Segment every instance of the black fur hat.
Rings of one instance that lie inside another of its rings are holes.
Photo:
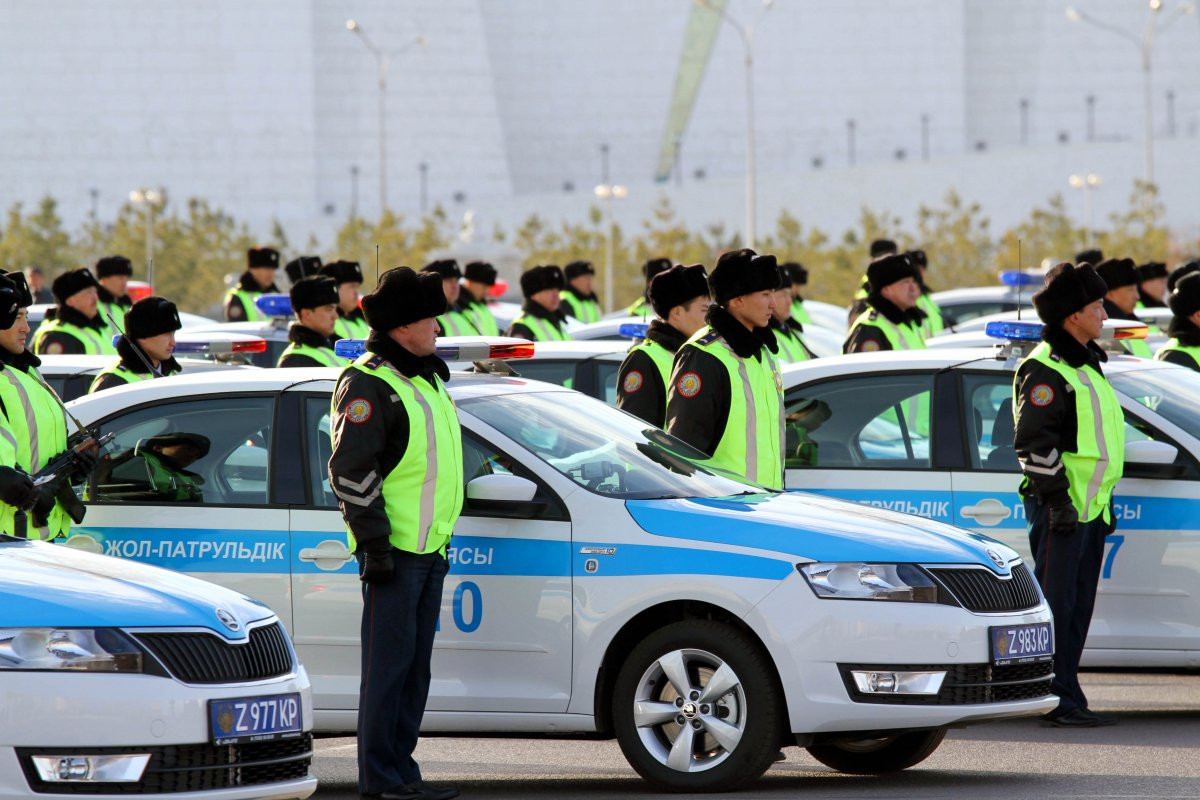
[[[595,275],[595,270],[594,266],[591,262],[582,260],[576,260],[567,264],[563,271],[566,282],[572,280],[583,275]]]
[[[120,255],[112,255],[99,258],[94,266],[94,273],[97,278],[103,278],[111,276],[123,275],[131,277],[133,274],[133,270],[131,262],[127,257]]]
[[[301,279],[291,286],[289,293],[293,313],[297,313],[302,309],[313,309],[321,306],[339,303],[339,295],[336,281],[330,277],[322,275],[313,275]]]
[[[468,263],[465,267],[464,274],[466,279],[470,281],[488,286],[495,285],[498,273],[495,267],[490,263],[478,261]]]
[[[351,282],[364,283],[363,275],[360,264],[354,261],[336,260],[321,267],[320,274],[333,279],[338,285]]]
[[[1057,325],[1072,314],[1079,311],[1089,304],[1103,298],[1109,287],[1092,266],[1086,262],[1076,265],[1061,261],[1047,272],[1044,287],[1034,294],[1032,300],[1039,317],[1046,324]]]
[[[765,290],[774,290],[779,288],[781,279],[776,259],[773,255],[758,255],[752,250],[744,248],[721,254],[709,278],[709,284],[714,301],[719,305],[724,306],[734,298]]]
[[[1186,318],[1200,310],[1200,273],[1193,273],[1184,276],[1176,285],[1168,298],[1168,304],[1173,314],[1178,318]]]
[[[1173,291],[1177,284],[1184,277],[1195,272],[1200,272],[1200,260],[1193,259],[1186,262],[1178,266],[1168,275],[1167,284],[1168,292]]]
[[[322,261],[320,256],[300,256],[287,263],[285,267],[285,271],[289,279],[293,284],[307,277],[319,274],[322,267]]]
[[[1109,290],[1115,289],[1127,286],[1136,285],[1139,281],[1137,269],[1132,259],[1107,259],[1094,266],[1097,273],[1105,282]]]
[[[1148,262],[1137,267],[1137,272],[1139,283],[1158,278],[1166,278],[1168,275],[1166,264],[1161,262]]]
[[[904,279],[909,278],[919,281],[920,277],[918,269],[907,254],[893,254],[877,258],[868,265],[867,276],[871,293],[877,293],[885,287]]]
[[[1087,263],[1096,266],[1105,259],[1100,249],[1088,249],[1080,252],[1075,255],[1075,263]]]
[[[656,314],[664,320],[669,316],[670,310],[676,306],[683,305],[698,297],[707,297],[709,293],[708,277],[704,267],[697,264],[689,266],[676,265],[656,275],[651,281],[647,291],[649,300]]]
[[[452,259],[444,259],[432,262],[424,266],[421,271],[438,274],[443,280],[454,279],[458,279],[462,277],[462,272],[457,261]]]
[[[896,243],[889,239],[876,239],[871,242],[869,248],[869,254],[872,259],[885,255],[897,254],[899,252]]]
[[[19,303],[21,308],[27,308],[33,304],[32,292],[29,288],[25,275],[20,270],[0,274],[12,282],[16,287],[20,296]]]
[[[274,269],[279,268],[279,254],[277,250],[269,247],[254,247],[247,250],[247,267],[268,267]]]
[[[127,337],[133,340],[147,338],[178,330],[182,327],[175,304],[164,298],[156,296],[149,296],[138,301],[124,314],[124,330]]]
[[[398,267],[383,273],[375,289],[363,297],[361,305],[369,326],[376,331],[385,333],[395,328],[445,313],[447,306],[440,275],[430,272],[418,273],[407,267]]]
[[[561,290],[566,287],[562,270],[556,265],[534,266],[524,272],[520,278],[521,289],[525,298],[531,298],[534,294],[547,289],[556,289]]]
[[[648,286],[655,276],[664,271],[670,268],[673,264],[671,260],[667,258],[656,257],[648,259],[643,265],[642,272]]]
[[[0,276],[0,330],[9,330],[15,323],[21,308],[22,293],[16,283],[7,277]]]
[[[797,262],[786,262],[781,265],[781,270],[785,272],[790,279],[792,285],[797,285],[802,286],[807,285],[809,276],[808,270],[801,264]]]
[[[56,277],[52,284],[52,292],[58,305],[65,304],[68,298],[90,287],[99,287],[98,283],[90,270],[86,268],[66,272]]]

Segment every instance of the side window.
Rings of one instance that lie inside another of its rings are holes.
[[[969,410],[964,416],[965,434],[972,470],[1015,472],[1019,469],[1013,445],[1014,429],[1012,398],[1012,376],[1007,373],[968,373],[963,376],[963,407]]]
[[[524,360],[511,364],[512,368],[523,378],[551,383],[569,388],[573,388],[575,373],[575,361],[569,361],[542,359],[535,360]]]
[[[328,468],[328,463],[332,453],[332,444],[330,436],[330,402],[328,396],[314,396],[305,398],[305,449],[307,464],[306,472],[313,506],[320,508],[338,509],[338,502],[330,487]]]
[[[1160,465],[1145,465],[1126,462],[1123,475],[1129,478],[1200,480],[1200,470],[1193,459],[1174,441],[1152,427],[1144,421],[1125,411],[1124,414],[1126,443],[1141,441],[1160,441],[1177,448],[1179,452],[1173,463]]]
[[[205,399],[140,408],[102,423],[102,430],[116,434],[106,456],[85,488],[84,500],[98,504],[127,502],[218,505],[265,505],[268,501],[269,460],[274,397],[211,397]]]
[[[787,397],[785,409],[785,465],[789,468],[921,469],[930,467],[931,409],[932,375],[892,375],[884,374],[822,383],[794,391]]]
[[[496,517],[547,520],[568,520],[569,516],[558,497],[531,473],[506,454],[464,429],[463,438],[464,484],[468,484],[476,478],[491,474],[514,475],[530,480],[537,484],[538,488],[533,500],[519,507],[509,505],[501,506],[471,501],[464,496],[463,516],[476,517]]]

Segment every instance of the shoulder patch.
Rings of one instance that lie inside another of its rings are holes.
[[[637,370],[631,370],[626,376],[621,387],[626,394],[631,394],[637,392],[644,384],[644,379],[642,373]]]
[[[720,334],[715,330],[713,330],[697,340],[698,344],[706,345],[714,342],[720,338]]]
[[[687,372],[678,379],[676,388],[679,395],[685,398],[691,398],[698,394],[702,386],[702,382],[698,374],[694,372]]]
[[[364,398],[357,398],[347,403],[345,415],[350,422],[357,424],[363,423],[370,419],[372,412],[372,407],[369,401]]]
[[[44,354],[62,354],[64,351],[64,345],[60,342],[52,341],[45,344],[41,352]]]
[[[859,352],[874,352],[880,350],[880,345],[878,341],[874,340],[864,340],[859,347]]]
[[[1036,385],[1030,389],[1029,394],[1030,401],[1034,406],[1043,407],[1052,403],[1055,397],[1055,391],[1047,384],[1042,383]]]
[[[375,355],[365,362],[365,366],[373,369],[378,368],[384,364],[386,359],[383,356]]]

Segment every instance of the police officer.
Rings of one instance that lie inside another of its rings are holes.
[[[208,454],[211,446],[208,437],[199,434],[184,432],[175,432],[155,436],[139,441],[134,448],[106,459],[97,471],[95,483],[105,494],[115,497],[104,485],[121,484],[122,498],[130,500],[145,500],[155,502],[190,503],[203,501],[203,477],[186,468]],[[126,480],[113,478],[113,473],[137,458],[144,464],[146,481],[132,497]]]
[[[290,324],[288,330],[289,345],[282,353],[277,364],[279,368],[302,367],[344,367],[344,360],[335,354],[333,334],[338,318],[339,297],[336,281],[328,276],[317,275],[301,279],[290,288],[289,297],[296,321]]]
[[[783,437],[782,382],[775,355],[777,344],[769,326],[781,277],[774,257],[743,249],[722,254],[708,279],[715,304],[708,309],[706,326],[696,333],[677,353],[668,395],[666,431],[710,456],[711,464],[773,489],[783,489],[781,446]]]
[[[480,335],[493,337],[499,335],[498,325],[488,306],[486,299],[490,289],[496,284],[498,273],[494,266],[488,262],[476,261],[465,265],[460,305],[463,311]]]
[[[791,282],[790,289],[791,301],[791,317],[802,326],[813,324],[810,314],[804,304],[803,291],[809,280],[808,269],[798,262],[785,262],[780,268],[782,273],[786,275]]]
[[[116,354],[107,323],[100,318],[98,308],[98,283],[89,269],[84,268],[60,274],[54,281],[52,287],[56,302],[55,308],[47,311],[46,319],[38,328],[33,340],[33,351],[39,354],[87,354],[91,355]]]
[[[37,371],[41,361],[24,346],[30,330],[27,310],[33,298],[20,272],[5,274],[7,283],[0,286],[0,307],[10,309],[0,322],[14,321],[0,332],[0,427],[0,439],[6,440],[0,453],[15,456],[12,461],[5,459],[3,463],[32,476],[68,450],[68,440],[65,412],[61,402]],[[36,539],[51,539],[68,534],[73,519],[81,522],[85,509],[69,486],[64,482],[37,487],[25,536]],[[18,507],[25,508],[29,503],[14,504],[6,502],[0,506],[0,530],[11,535],[16,531],[15,519]],[[74,477],[78,478],[90,473],[97,463],[98,455],[94,450],[77,453]],[[15,286],[18,309],[15,314],[11,313],[12,298],[5,301],[2,294]]]
[[[593,289],[595,273],[594,265],[588,261],[577,260],[567,264],[564,270],[566,285],[560,294],[564,310],[567,314],[582,323],[598,322],[601,318],[601,310],[598,298]]]
[[[675,355],[687,340],[706,325],[706,317],[710,301],[708,279],[704,267],[698,264],[686,267],[678,265],[656,275],[649,286],[649,299],[657,316],[648,326],[645,339],[630,349],[619,370],[617,381],[617,406],[658,428],[665,425],[668,390]]]
[[[461,305],[459,304],[462,273],[457,260],[447,259],[435,261],[423,267],[422,271],[439,275],[442,280],[443,291],[447,304],[447,311],[437,320],[444,336],[470,336],[479,334]]]
[[[908,251],[907,255],[917,268],[918,272],[917,282],[920,288],[920,294],[915,305],[925,316],[921,326],[921,331],[924,338],[928,338],[942,332],[945,328],[945,322],[940,307],[932,298],[933,290],[927,285],[925,278],[928,268],[927,255],[923,249]]]
[[[816,357],[803,339],[803,326],[792,317],[791,277],[788,270],[780,268],[781,286],[776,290],[775,305],[769,326],[776,337],[779,359],[783,363],[797,363]]]
[[[447,564],[446,549],[464,500],[461,434],[454,405],[444,386],[450,371],[434,353],[439,327],[436,318],[447,310],[440,275],[401,267],[385,273],[376,289],[363,298],[363,309],[371,329],[365,353],[339,375],[331,410],[332,457],[329,462],[330,484],[337,496],[349,531],[349,543],[359,562],[364,604],[361,627],[362,660],[358,728],[359,789],[361,796],[389,800],[443,800],[459,794],[454,788],[437,789],[424,783],[413,755],[430,684],[430,660]]]
[[[859,287],[853,296],[848,319],[852,326],[856,320],[868,306],[867,298],[870,293],[869,277],[865,273],[861,279]],[[871,261],[900,253],[897,245],[892,239],[880,238],[872,241],[869,246],[869,256]]]
[[[0,420],[4,430],[0,431],[0,516],[4,523],[3,532],[13,534],[12,515],[15,509],[32,507],[39,496],[27,472],[17,468],[17,442],[9,427],[7,420],[7,409],[5,409],[5,419]],[[17,286],[6,277],[0,277],[0,326],[6,332],[12,329],[21,310],[21,295]]]
[[[133,303],[127,292],[127,285],[133,274],[132,264],[127,257],[120,255],[113,255],[99,258],[94,266],[94,273],[98,282],[98,312],[101,320],[108,329],[110,335],[120,332],[116,327]]]
[[[1108,318],[1129,320],[1144,324],[1136,314],[1134,309],[1138,301],[1138,274],[1133,259],[1123,259],[1107,259],[1094,266],[1095,270],[1104,281],[1108,289],[1103,302],[1104,309]],[[1127,352],[1138,357],[1151,358],[1152,353],[1145,339],[1127,340],[1122,343]]]
[[[1165,262],[1151,262],[1137,266],[1139,300],[1135,306],[1135,310],[1166,307],[1165,296],[1167,292],[1166,286],[1168,274]]]
[[[223,308],[224,320],[228,322],[261,321],[267,319],[255,305],[255,299],[265,293],[275,293],[279,291],[274,281],[276,272],[279,266],[279,253],[275,249],[267,247],[254,247],[247,250],[247,268],[238,279],[238,283],[227,292]]]
[[[906,255],[892,254],[874,260],[868,267],[869,292],[866,300],[867,306],[854,322],[843,346],[843,353],[871,352],[887,350],[922,349],[926,346],[920,329],[925,315],[915,306],[920,294],[917,268]]]
[[[520,282],[525,301],[520,312],[510,325],[506,335],[533,341],[562,341],[570,339],[559,311],[564,281],[562,270],[555,264],[531,267],[521,275]]]
[[[170,375],[181,371],[181,367],[174,357],[175,333],[182,327],[176,306],[164,298],[152,296],[138,301],[123,315],[124,333],[119,336],[116,348],[119,358],[117,362],[104,370],[95,378],[89,389],[89,394],[118,386]]]
[[[1014,377],[1015,449],[1024,477],[1021,485],[1037,577],[1054,617],[1054,676],[1050,690],[1059,697],[1059,706],[1043,718],[1047,724],[1063,727],[1094,727],[1115,721],[1090,713],[1077,673],[1095,601],[1105,538],[1116,527],[1112,509],[1113,490],[1123,470],[1124,420],[1121,406],[1101,367],[1107,357],[1094,341],[1100,334],[1106,315],[1102,301],[1109,288],[1090,264],[1059,263],[1047,273],[1045,286],[1032,296],[1034,305],[1043,322],[1042,341],[1020,364]]]
[[[1168,327],[1169,342],[1154,355],[1156,359],[1176,364],[1200,371],[1200,272],[1184,276],[1176,285],[1168,300],[1173,316]]]
[[[363,282],[363,276],[359,262],[344,260],[337,260],[323,266],[320,270],[320,274],[332,278],[336,283],[338,295],[338,319],[334,329],[334,336],[338,339],[365,339],[369,333],[369,329],[359,304],[359,291]]]
[[[322,260],[319,256],[311,255],[297,257],[286,264],[284,268],[289,280],[293,285],[304,278],[320,274],[322,267]]]
[[[649,286],[654,277],[672,267],[672,262],[669,258],[653,257],[644,262],[642,272],[645,282],[645,288],[642,295],[625,310],[627,316],[648,316],[653,310],[648,297]]]

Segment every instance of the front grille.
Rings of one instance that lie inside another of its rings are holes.
[[[154,655],[173,676],[186,683],[201,684],[232,683],[267,679],[286,674],[292,670],[292,653],[280,622],[269,625],[251,629],[247,641],[232,643],[218,635],[203,632],[135,634],[136,638]]]
[[[17,748],[17,754],[31,789],[39,793],[78,794],[163,794],[233,788],[276,783],[305,778],[309,774],[312,758],[312,735],[307,733],[296,737],[271,741],[219,746],[208,744],[138,747],[84,748]],[[152,757],[139,783],[46,783],[40,780],[32,761],[32,755],[103,755],[125,753],[150,753]]]
[[[934,576],[959,602],[965,608],[974,612],[1013,612],[1026,610],[1037,606],[1041,601],[1040,593],[1032,576],[1024,564],[1018,564],[1011,571],[1011,578],[1005,579],[984,568],[933,568],[929,570]]]
[[[852,700],[857,702],[906,705],[964,705],[1008,702],[1041,698],[1049,694],[1053,668],[1052,661],[996,666],[990,664],[920,665],[838,664],[843,680]],[[866,670],[878,672],[909,671],[943,671],[947,673],[937,696],[866,694],[859,692],[851,674],[856,671]]]

